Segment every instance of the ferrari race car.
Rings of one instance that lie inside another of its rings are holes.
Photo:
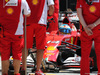
[[[59,30],[57,31],[53,31],[50,33],[47,32],[46,36],[48,37],[46,38],[47,40],[46,48],[44,52],[42,65],[42,69],[45,71],[51,71],[51,70],[55,72],[59,72],[60,69],[70,68],[72,67],[79,68],[80,66],[81,54],[80,39],[80,33],[72,22],[69,21],[68,17],[66,17],[62,20],[62,24],[59,26]],[[91,70],[94,66],[94,62],[93,57],[90,57],[90,68]],[[32,57],[32,52],[31,55]],[[34,68],[33,71],[35,70]]]
[[[75,27],[74,23],[71,22],[67,16],[64,17],[59,26],[59,30],[57,31],[52,31],[51,33],[47,32],[46,35],[47,39],[46,37],[47,42],[45,52],[44,50],[43,60],[41,65],[41,69],[44,71],[50,71],[59,72],[60,69],[73,68],[71,67],[80,68],[81,53],[80,40],[80,33],[76,27]],[[27,58],[27,68],[32,68],[32,72],[34,72],[36,68],[36,49],[35,44],[34,44],[32,49],[29,49],[29,56]],[[93,54],[90,58],[90,68],[91,70],[94,66],[94,62],[93,57],[94,56]]]

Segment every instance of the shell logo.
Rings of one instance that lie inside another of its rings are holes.
[[[51,51],[57,49],[53,46],[50,46],[46,49],[49,50]]]
[[[33,5],[37,5],[38,4],[38,0],[32,0]]]
[[[92,5],[92,6],[89,7],[89,11],[93,13],[96,11],[96,7]]]
[[[8,8],[7,11],[8,14],[12,14],[13,13],[13,9],[12,8]]]
[[[8,2],[10,0],[5,0],[5,2]]]

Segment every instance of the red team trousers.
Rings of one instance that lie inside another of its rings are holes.
[[[89,58],[91,50],[92,44],[93,39],[94,40],[95,54],[96,52],[97,61],[98,71],[98,75],[100,75],[99,72],[100,74],[100,26],[99,25],[93,29],[93,35],[89,36],[87,35],[85,31],[82,31],[81,34],[81,38],[80,36],[81,40],[81,75],[90,75],[90,69],[89,66],[90,68],[89,62],[90,64]]]

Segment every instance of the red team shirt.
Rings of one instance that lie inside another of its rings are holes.
[[[45,2],[45,0],[35,0],[37,1],[31,0],[27,0],[28,3],[31,10],[31,14],[32,13],[30,17],[28,18],[27,19],[27,23],[38,23],[42,14]],[[41,2],[40,3],[40,1],[41,1]],[[33,16],[34,16],[34,17],[33,18]]]
[[[30,13],[30,9],[29,9],[28,5],[25,0],[7,0],[9,1],[4,0],[0,0],[0,23],[1,23],[3,27],[5,32],[7,32],[11,34],[18,35],[23,35],[23,16],[22,12],[24,9],[24,14],[26,15]]]
[[[27,0],[28,3],[31,10],[31,16],[27,18],[27,22],[28,24],[32,23],[36,23],[46,25],[47,23],[47,16],[48,6],[53,5],[54,5],[54,4],[53,0]],[[48,4],[47,5],[47,3],[48,3]]]
[[[77,4],[76,8],[82,8],[82,13],[85,21],[87,25],[90,24],[94,23],[96,20],[100,18],[100,0],[94,0],[93,5],[88,5],[85,0],[77,0]],[[99,24],[96,28],[99,26],[100,28],[100,26]]]

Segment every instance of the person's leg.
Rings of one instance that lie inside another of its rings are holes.
[[[23,44],[23,36],[18,35],[14,35],[13,37],[12,35],[12,39],[13,41],[11,45],[12,45],[12,52],[13,60],[14,74],[19,74],[20,67],[20,63],[22,54]]]
[[[7,75],[8,74],[9,66],[9,62],[10,52],[10,48],[11,46],[10,41],[7,36],[4,38],[0,38],[0,48],[1,50],[2,48],[1,53],[2,67],[2,73],[3,75]]]
[[[37,63],[37,70],[41,69],[40,68],[41,62],[42,62],[44,50],[39,50],[38,48],[36,55],[37,61],[36,65]]]
[[[97,43],[96,41],[95,44],[95,51],[97,59],[97,63],[98,71],[98,75],[100,75],[100,40],[99,42],[100,38]]]
[[[46,38],[46,27],[45,26],[36,24],[37,25],[37,29],[35,31],[36,43],[37,53],[36,57],[37,55],[36,59],[37,57],[37,63],[36,61],[37,67],[37,71],[36,69],[35,75],[37,75],[41,73],[44,75],[42,71],[40,69],[41,63],[43,58],[44,48],[45,50]]]
[[[80,71],[81,75],[90,75],[90,69],[89,66],[90,68],[89,62],[90,62],[89,58],[92,44],[92,40],[90,35],[90,37],[84,32],[82,32],[81,35],[80,39],[81,37],[81,73]]]
[[[14,74],[18,74],[20,69],[20,60],[18,60],[14,59],[13,62],[14,70]]]
[[[8,74],[9,66],[9,60],[6,60],[2,61],[2,74]]]
[[[19,72],[20,64],[19,60],[13,60],[14,71],[14,75],[20,75]],[[2,63],[3,68],[2,71],[3,71],[3,75],[8,75],[9,65],[9,60],[3,61],[3,65]],[[5,64],[6,64],[6,65],[5,66]],[[19,64],[19,65],[18,66],[18,64]],[[4,72],[3,70],[4,69]]]
[[[97,63],[98,71],[98,75],[100,75],[100,33],[99,35],[100,31],[99,29],[94,32],[95,33],[94,36],[95,34],[94,38],[95,36],[94,43],[95,51],[97,59]]]

